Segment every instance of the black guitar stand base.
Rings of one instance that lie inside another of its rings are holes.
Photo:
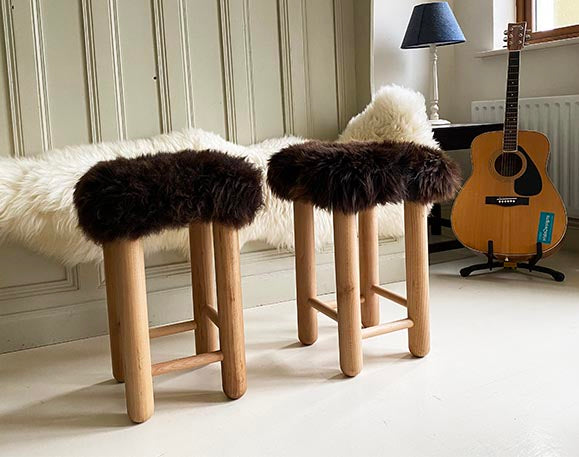
[[[555,281],[560,282],[564,281],[565,277],[563,273],[550,268],[537,265],[537,262],[543,257],[542,247],[542,243],[538,242],[536,246],[536,253],[534,257],[527,262],[505,262],[496,260],[494,256],[493,241],[489,239],[488,244],[488,251],[486,254],[488,261],[484,263],[472,265],[461,269],[459,274],[463,277],[467,277],[472,273],[476,271],[487,270],[491,271],[495,268],[505,268],[515,270],[518,268],[526,269],[530,272],[535,271],[550,275]]]

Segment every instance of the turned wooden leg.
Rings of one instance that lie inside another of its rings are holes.
[[[215,307],[216,300],[214,276],[213,241],[211,224],[205,223],[192,223],[189,228],[192,283],[192,293],[194,308],[194,316],[197,326],[195,333],[196,354],[201,354],[218,350],[218,335],[217,328],[211,321],[205,311],[207,306]]]
[[[119,382],[124,382],[121,335],[120,324],[120,310],[117,301],[117,288],[122,286],[116,279],[114,270],[114,266],[109,260],[111,257],[111,246],[106,244],[103,248],[106,289],[110,348],[113,377]]]
[[[378,325],[380,321],[379,296],[373,291],[372,286],[379,284],[379,268],[378,235],[376,212],[376,207],[358,213],[359,232],[360,260],[360,281],[361,293],[364,298],[364,302],[362,305],[362,326],[367,327]]]
[[[303,345],[312,345],[318,339],[318,330],[317,311],[309,305],[308,300],[317,296],[315,254],[314,222],[313,207],[310,203],[294,202],[294,227],[295,249],[296,293],[298,329],[298,338]]]
[[[414,323],[413,327],[408,329],[409,343],[409,349],[414,356],[421,357],[427,355],[430,349],[429,304],[428,244],[427,231],[427,207],[421,204],[413,203],[405,203],[404,213],[405,231],[406,284],[408,316]]]
[[[131,241],[123,240],[107,243],[104,247],[104,254],[106,267],[108,271],[107,279],[111,281],[110,287],[114,292],[115,300],[120,317],[122,340],[122,348],[124,364],[125,391],[128,415],[133,422],[142,423],[152,416],[154,407],[150,349],[144,259],[143,251],[140,241]]]
[[[221,350],[223,354],[222,369],[222,383],[224,392],[230,399],[236,399],[242,396],[247,389],[242,300],[238,234],[236,229],[218,224],[213,224],[218,309],[219,317],[219,335]]]
[[[340,360],[342,372],[348,376],[355,376],[361,371],[363,363],[362,348],[361,323],[358,245],[357,241],[356,218],[355,214],[345,214],[338,211],[333,212],[336,283]]]

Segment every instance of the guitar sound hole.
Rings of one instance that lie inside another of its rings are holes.
[[[506,153],[506,152],[498,155],[495,161],[494,166],[497,173],[504,177],[511,177],[517,175],[521,170],[523,166],[523,162],[521,158],[518,154],[510,152]]]

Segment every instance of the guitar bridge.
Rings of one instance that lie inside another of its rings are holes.
[[[520,206],[529,206],[529,197],[507,196],[487,196],[485,199],[485,203],[489,205],[496,205],[505,207]]]

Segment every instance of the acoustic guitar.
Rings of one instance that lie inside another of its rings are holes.
[[[562,240],[567,229],[567,216],[563,201],[547,174],[547,164],[549,152],[549,142],[546,136],[539,132],[518,130],[519,67],[521,51],[527,38],[526,22],[510,23],[506,32],[507,47],[509,51],[504,126],[504,130],[481,134],[474,139],[471,148],[472,173],[454,202],[451,217],[452,227],[458,240],[471,250],[487,254],[491,242],[495,258],[508,262],[516,262],[532,258],[540,246],[544,257],[552,253]]]

